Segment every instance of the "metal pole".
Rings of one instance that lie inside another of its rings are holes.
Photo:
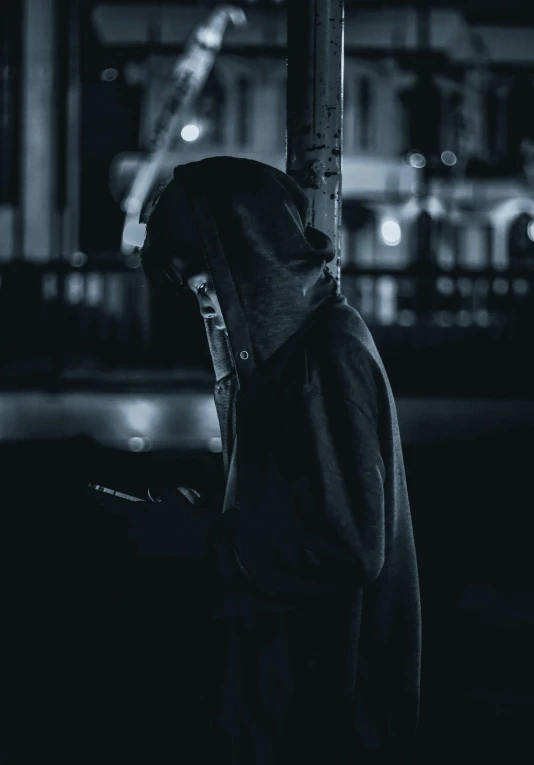
[[[311,203],[311,225],[323,231],[332,239],[336,253],[336,259],[329,267],[340,285],[340,246],[342,199],[342,140],[344,47],[343,43],[344,21],[344,0],[290,0],[287,4],[287,139],[286,151],[287,172],[306,191]]]

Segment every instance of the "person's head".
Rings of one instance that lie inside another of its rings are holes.
[[[180,236],[173,228],[171,224],[175,223],[177,212],[173,202],[173,186],[165,185],[156,194],[151,211],[146,222],[146,236],[142,254],[143,267],[149,281],[156,291],[164,289],[179,295],[184,290],[190,290],[196,297],[202,318],[206,320],[212,319],[212,325],[215,329],[226,331],[225,322],[216,292],[205,259],[199,251],[197,243],[191,241],[188,247],[187,236]]]
[[[159,194],[148,220],[146,238],[142,253],[143,267],[152,286],[165,285],[177,292],[184,287],[195,292],[209,334],[220,335],[212,327],[226,328],[229,346],[240,375],[248,376],[259,361],[266,360],[297,331],[324,301],[336,295],[336,282],[325,267],[335,256],[331,242],[325,234],[310,226],[308,221],[309,203],[306,194],[289,176],[277,169],[256,161],[229,157],[212,157],[175,167],[172,179]]]

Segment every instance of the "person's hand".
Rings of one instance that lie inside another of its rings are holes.
[[[184,487],[178,486],[175,491],[179,491],[192,505],[197,506],[202,504],[202,497],[197,491],[191,488]],[[163,500],[163,498],[173,494],[174,489],[160,489],[148,488],[147,493],[148,499],[153,502],[159,502]]]
[[[171,556],[197,561],[207,560],[211,544],[211,535],[215,522],[213,516],[202,504],[201,498],[194,490],[183,487],[172,489],[149,490],[149,497],[153,500],[143,504],[142,509],[133,508],[130,514],[130,528],[127,536],[134,546],[137,554],[141,556]]]
[[[202,499],[201,495],[192,488],[182,487],[178,486],[177,490],[183,494],[183,496],[195,506],[202,504]]]

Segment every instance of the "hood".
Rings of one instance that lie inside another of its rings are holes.
[[[336,257],[331,241],[325,234],[308,225],[309,202],[303,190],[285,173],[259,162],[229,157],[214,157],[176,167],[171,184],[176,214],[172,221],[174,246],[183,248],[193,259],[202,257],[211,276],[228,330],[228,337],[240,380],[246,379],[257,365],[265,361],[306,323],[324,301],[336,294],[337,284],[325,265]]]

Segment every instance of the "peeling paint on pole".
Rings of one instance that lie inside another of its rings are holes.
[[[287,172],[304,188],[311,201],[311,224],[326,233],[333,240],[337,259],[329,267],[340,284],[340,249],[342,190],[342,142],[343,128],[344,0],[303,0],[288,3],[288,53],[287,110]]]

